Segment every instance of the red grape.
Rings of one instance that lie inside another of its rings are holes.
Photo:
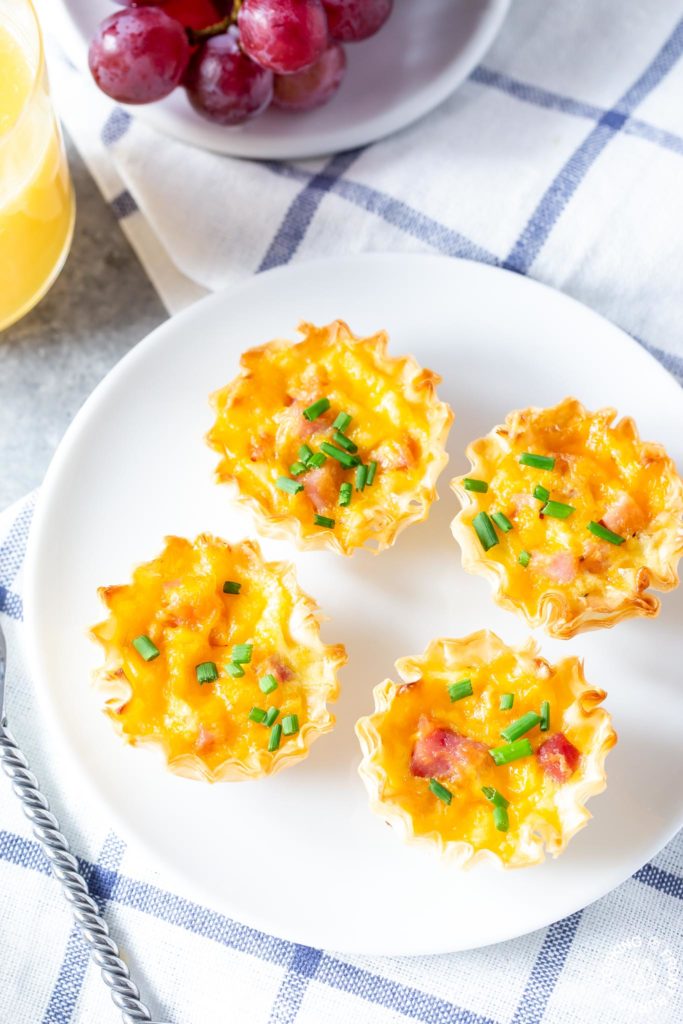
[[[338,89],[344,77],[346,69],[346,57],[343,47],[338,43],[332,42],[314,65],[300,72],[290,75],[275,77],[273,102],[276,107],[291,111],[305,111],[326,103]]]
[[[161,6],[165,4],[167,0],[116,0],[114,1],[120,5],[130,7],[155,6]]]
[[[189,60],[190,46],[182,25],[157,8],[143,7],[118,12],[103,21],[100,25],[89,49],[89,66],[96,83],[108,95],[119,102],[130,103],[145,103],[160,99],[169,94],[180,81]]]
[[[193,56],[184,80],[190,102],[196,111],[212,121],[225,125],[237,125],[262,112],[270,103],[273,93],[273,73],[258,65],[243,53],[239,45],[239,34],[233,26],[227,33],[209,38]]]
[[[208,0],[165,0],[164,7],[165,13],[179,21],[183,26],[199,30],[215,24],[225,16],[225,5]]]
[[[329,32],[332,38],[344,42],[353,42],[365,39],[375,34],[384,24],[390,16],[393,6],[393,0],[322,0],[328,20]]]
[[[238,17],[242,46],[247,55],[260,64],[278,74],[296,73],[315,63],[326,49],[328,38],[327,21],[321,0],[243,0]]]

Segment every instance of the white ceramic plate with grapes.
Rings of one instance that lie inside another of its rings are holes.
[[[196,146],[236,156],[272,159],[306,158],[366,145],[411,123],[438,105],[462,82],[481,59],[495,37],[509,8],[510,0],[392,0],[324,0],[328,3],[391,8],[388,18],[372,36],[363,41],[344,43],[346,70],[340,85],[326,104],[305,112],[276,109],[273,104],[241,125],[229,126],[209,121],[193,109],[182,86],[176,88],[164,99],[131,107],[135,114],[158,130]],[[114,0],[54,0],[38,5],[73,61],[88,74],[88,47],[102,20],[118,12],[132,13]],[[210,3],[220,4],[226,0],[165,0],[158,9],[187,22],[187,10],[205,10]],[[243,0],[243,7],[270,2],[281,12],[286,5],[317,5],[319,0]],[[304,52],[318,19],[309,11],[299,43]],[[255,89],[263,99],[264,83],[256,84]],[[141,8],[148,14],[156,8]]]

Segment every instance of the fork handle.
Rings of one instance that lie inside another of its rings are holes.
[[[152,1017],[148,1008],[141,1002],[139,990],[130,977],[128,968],[120,957],[117,945],[110,936],[108,927],[89,893],[87,884],[54,815],[50,810],[48,801],[42,793],[25,757],[7,728],[6,718],[0,719],[0,763],[22,805],[25,814],[31,823],[33,832],[49,861],[54,875],[61,884],[65,898],[70,903],[74,917],[86,942],[90,945],[92,958],[101,969],[102,977],[110,989],[112,1000],[121,1012],[125,1024],[152,1024]]]

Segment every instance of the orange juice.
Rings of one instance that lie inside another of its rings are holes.
[[[59,272],[68,251],[74,221],[74,200],[59,128],[50,103],[39,31],[29,0],[0,0],[0,330],[26,313],[45,293]]]

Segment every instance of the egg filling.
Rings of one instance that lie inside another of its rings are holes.
[[[543,624],[551,635],[567,638],[584,629],[612,625],[624,617],[656,615],[660,604],[648,587],[666,591],[678,585],[677,564],[683,549],[683,483],[662,446],[641,441],[632,419],[615,422],[615,411],[607,408],[591,414],[575,399],[567,399],[554,408],[526,410],[509,414],[504,425],[468,446],[472,470],[451,483],[464,507],[453,522],[453,532],[462,549],[465,569],[486,575],[494,582],[496,601],[506,607],[521,611],[533,626]]]
[[[209,780],[246,778],[269,774],[304,757],[313,739],[332,728],[334,719],[325,705],[338,697],[337,670],[347,660],[342,645],[325,646],[320,639],[316,605],[299,589],[293,568],[285,563],[264,563],[257,545],[248,541],[232,545],[204,534],[194,542],[170,536],[160,557],[135,569],[131,584],[101,588],[100,594],[111,614],[91,632],[105,650],[105,666],[95,674],[107,712],[123,737],[131,743],[153,743],[162,748],[172,771]]]
[[[261,531],[273,537],[293,537],[303,548],[329,548],[348,555],[371,539],[377,551],[391,545],[400,529],[424,518],[436,497],[435,482],[447,459],[443,446],[453,417],[450,408],[435,397],[439,376],[421,367],[410,357],[394,358],[386,355],[388,339],[384,331],[367,338],[356,338],[341,320],[320,328],[304,323],[299,329],[304,338],[297,343],[274,341],[243,354],[239,377],[211,397],[217,417],[207,441],[221,456],[217,470],[217,480],[229,483],[257,515]]]
[[[540,657],[533,642],[522,649],[507,648],[493,633],[481,631],[462,640],[436,639],[421,657],[400,659],[396,666],[403,684],[386,681],[375,689],[375,714],[358,721],[357,730],[364,756],[359,771],[370,792],[374,809],[409,838],[431,841],[461,864],[479,855],[495,856],[508,868],[540,862],[545,849],[556,856],[590,816],[584,806],[587,798],[605,787],[604,758],[617,739],[606,712],[598,707],[606,694],[587,685],[578,659],[566,658],[553,666]]]

